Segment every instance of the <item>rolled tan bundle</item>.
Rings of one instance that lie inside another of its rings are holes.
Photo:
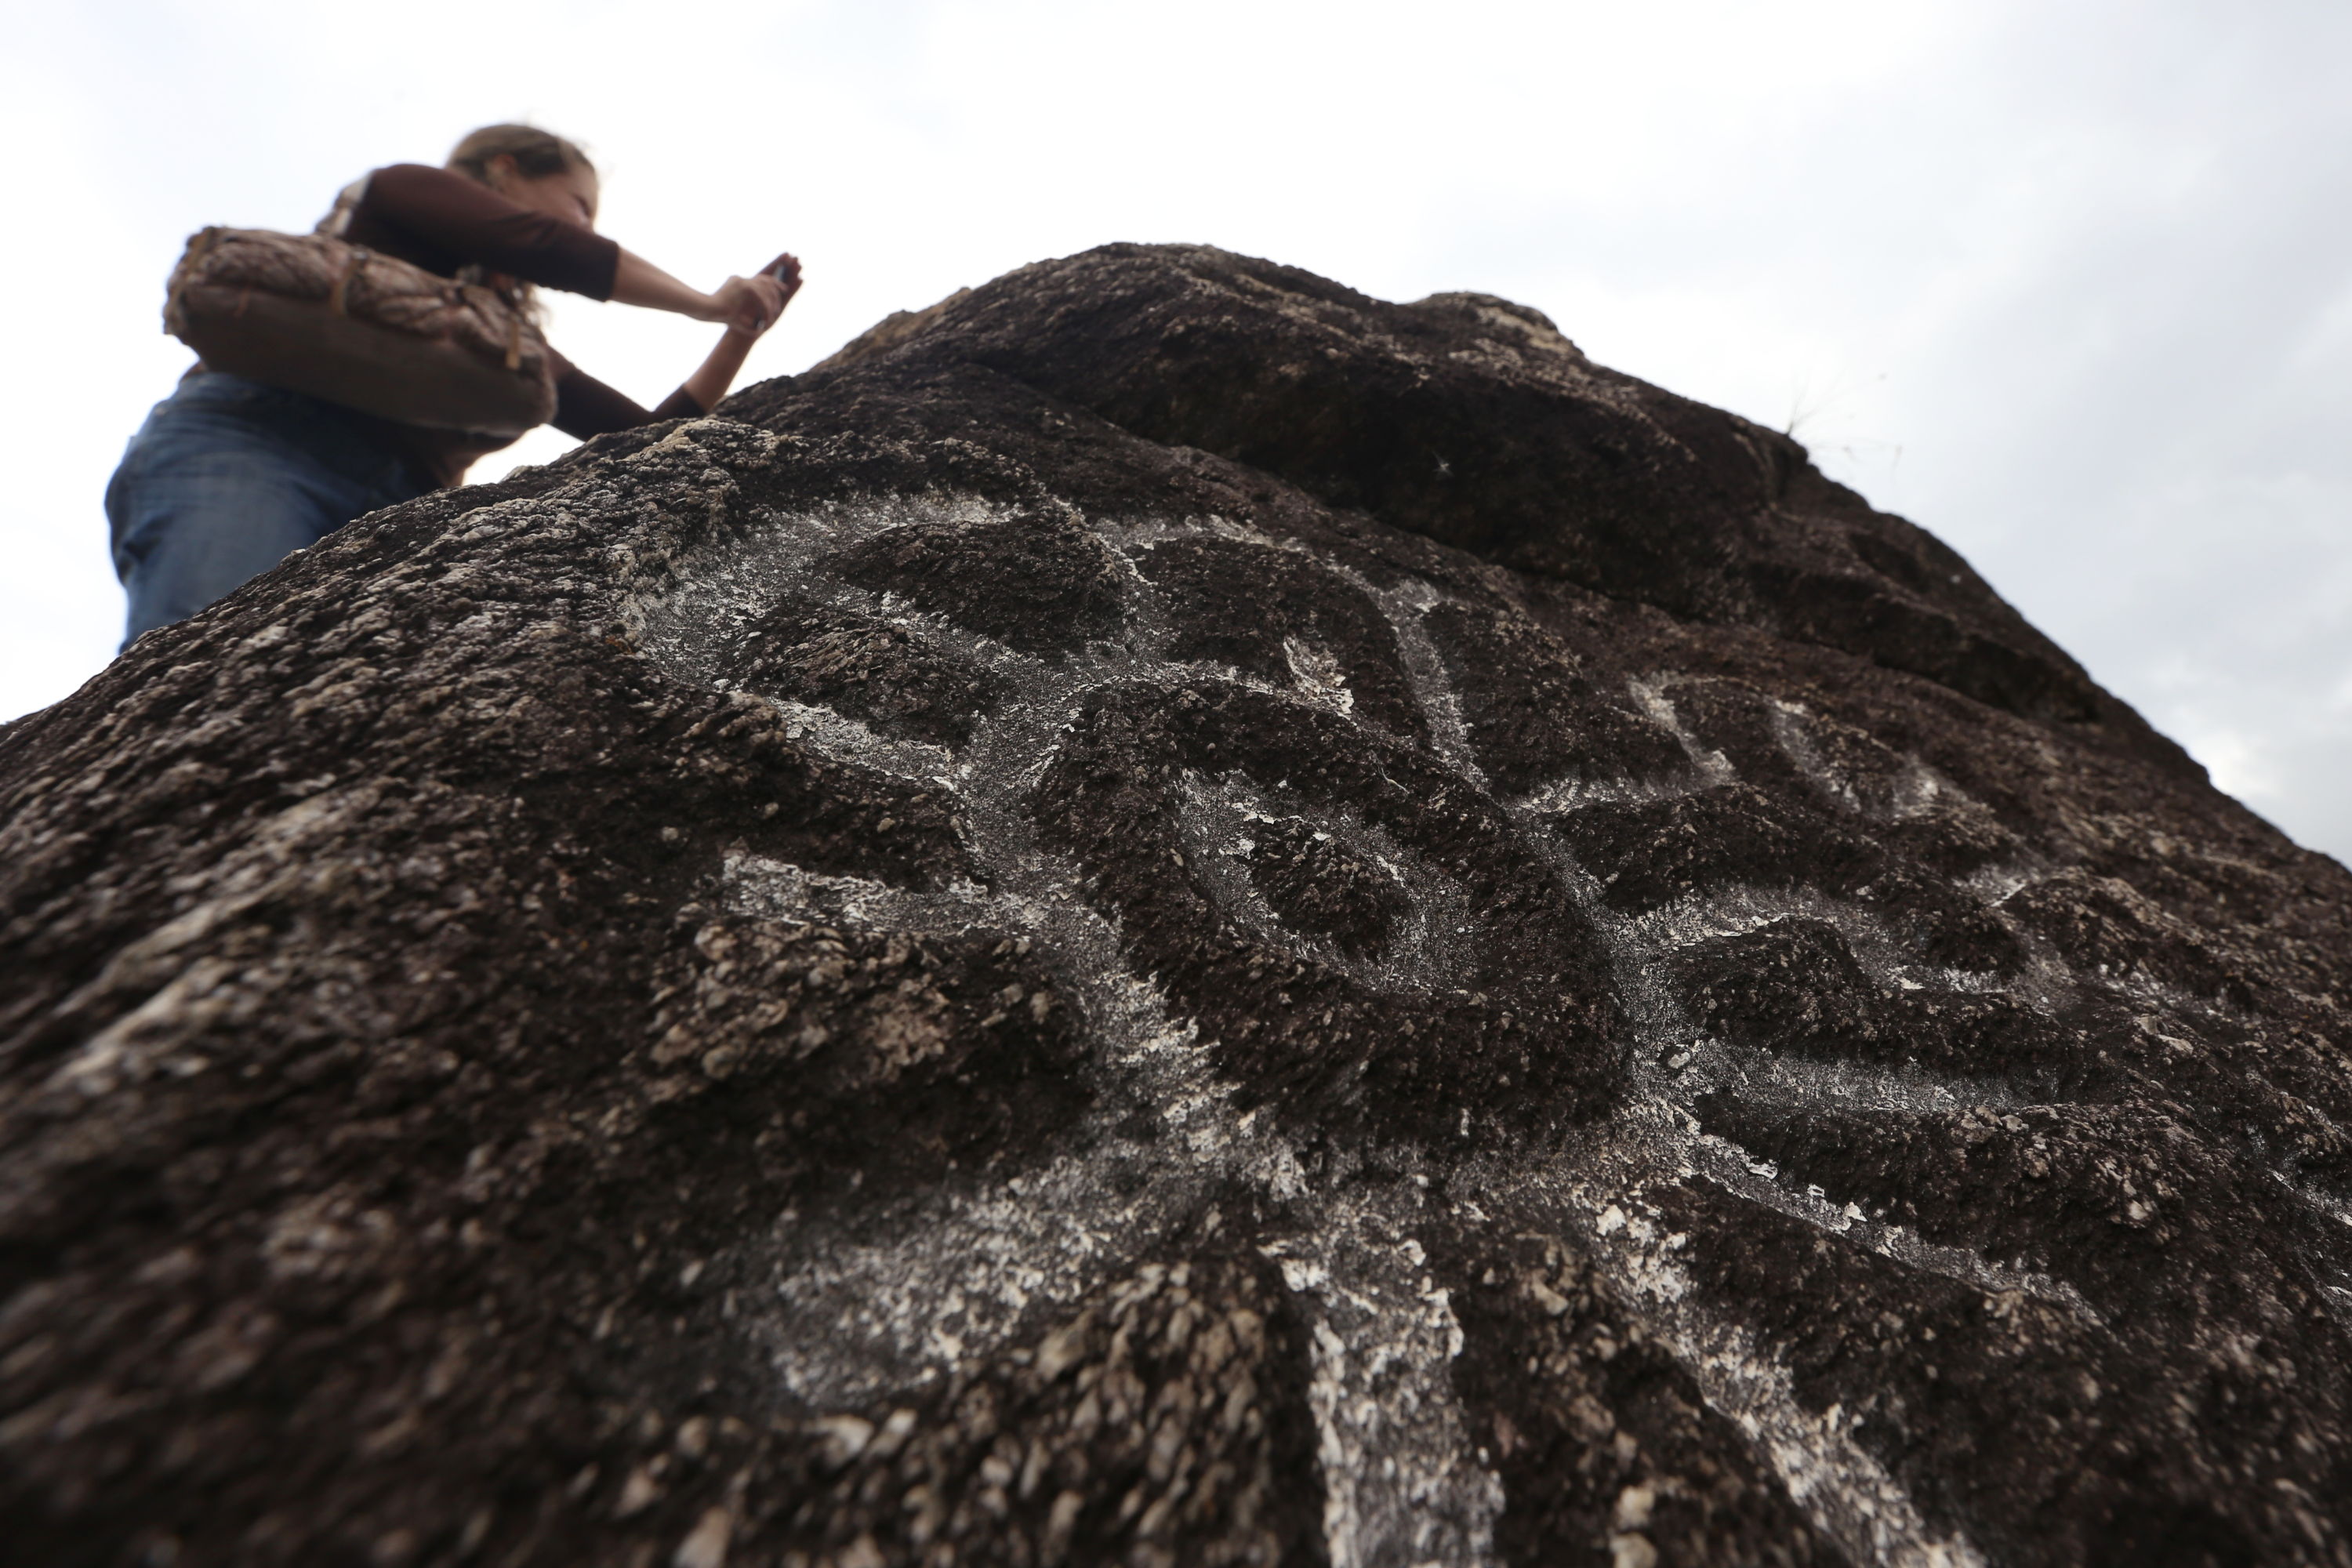
[[[194,237],[168,281],[164,329],[194,349],[209,367],[319,397],[362,412],[416,426],[511,437],[549,420],[556,406],[554,359],[543,337],[524,314],[491,289],[455,281],[331,235],[211,227]]]

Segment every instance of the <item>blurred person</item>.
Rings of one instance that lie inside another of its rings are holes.
[[[472,462],[520,437],[396,423],[305,394],[210,369],[199,361],[132,437],[105,494],[113,559],[129,600],[125,644],[148,630],[187,617],[356,517],[459,482]],[[320,230],[443,277],[487,285],[528,316],[539,286],[726,324],[719,343],[678,388],[650,410],[554,355],[556,405],[551,424],[579,439],[710,410],[730,390],[751,346],[777,320],[799,286],[799,263],[788,254],[751,277],[730,277],[710,294],[698,290],[594,231],[600,184],[593,163],[574,142],[530,126],[491,125],[464,137],[440,169],[404,163],[378,169],[345,189]]]

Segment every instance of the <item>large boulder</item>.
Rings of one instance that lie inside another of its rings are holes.
[[[25,1563],[950,1564],[2330,1563],[2352,1563],[2352,879],[2242,809],[1926,534],[1824,479],[1790,439],[1594,365],[1536,311],[1480,295],[1385,305],[1307,274],[1203,248],[1115,247],[1011,273],[688,423],[601,440],[558,464],[364,518],[188,623],[148,635],[73,699],[0,731],[0,1540]]]

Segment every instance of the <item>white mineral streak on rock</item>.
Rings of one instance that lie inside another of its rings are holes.
[[[1629,683],[1629,693],[1651,718],[1672,731],[1692,759],[1700,774],[1694,788],[1706,788],[1735,781],[1737,774],[1720,752],[1707,746],[1685,725],[1670,697],[1671,679],[1662,677],[1654,680],[1636,679]]]
[[[1367,595],[1379,608],[1393,630],[1408,683],[1428,727],[1433,747],[1446,763],[1483,791],[1487,781],[1474,754],[1459,699],[1423,618],[1427,611],[1447,601],[1433,585],[1411,577],[1384,587],[1356,572],[1334,565],[1334,572]]]
[[[2061,1308],[2088,1325],[2099,1325],[2100,1316],[2071,1284],[2040,1272],[2008,1268],[1969,1249],[1929,1242],[1903,1226],[1874,1223],[1842,1194],[1794,1188],[1780,1180],[1776,1168],[1752,1161],[1746,1152],[1722,1138],[1692,1131],[1679,1110],[1663,1105],[1659,1108],[1671,1121],[1662,1138],[1693,1173],[1729,1192],[1925,1272],[1945,1276],[1994,1298],[2013,1292]]]
[[[952,755],[947,749],[919,742],[880,737],[860,721],[835,713],[831,710],[781,699],[766,699],[783,715],[789,738],[805,738],[828,754],[915,782],[936,783],[949,776],[953,766]]]
[[[1835,1105],[1853,1110],[1895,1110],[1918,1114],[1948,1114],[1973,1109],[2009,1109],[2024,1102],[2019,1096],[1997,1085],[1947,1079],[1914,1065],[1891,1069],[1850,1062],[1790,1057],[1708,1038],[1696,1040],[1669,1057],[1667,1065],[1680,1076],[1676,1098],[1687,1100],[1715,1085],[1735,1083],[1742,1098],[1757,1105]]]
[[[848,1224],[782,1231],[773,1259],[777,1297],[761,1332],[780,1380],[793,1400],[813,1409],[860,1408],[939,1374],[1003,1342],[1042,1305],[1074,1300],[1131,1257],[1140,1237],[1156,1236],[1201,1205],[1201,1183],[1177,1180],[1130,1148],[1108,1154],[1057,1160],[1045,1168],[970,1192],[940,1194],[911,1209],[859,1214]]]
[[[1786,1364],[1696,1295],[1678,1257],[1687,1238],[1658,1225],[1643,1192],[1706,1177],[1686,1156],[1700,1143],[1675,1108],[1653,1101],[1631,1109],[1576,1142],[1549,1171],[1507,1171],[1482,1163],[1489,1194],[1519,1208],[1546,1207],[1596,1260],[1598,1273],[1621,1307],[1688,1370],[1709,1405],[1738,1426],[1781,1478],[1793,1501],[1856,1563],[1902,1568],[1977,1568],[1984,1561],[1963,1538],[1933,1532],[1900,1485],[1856,1443],[1840,1409],[1816,1414],[1797,1399]]]
[[[1422,1269],[1422,1250],[1407,1233],[1419,1215],[1391,1211],[1396,1187],[1329,1199],[1309,1208],[1310,1224],[1298,1235],[1265,1247],[1305,1306],[1312,1337],[1313,1373],[1309,1390],[1326,1484],[1325,1534],[1332,1568],[1419,1568],[1422,1564],[1477,1565],[1492,1561],[1494,1522],[1505,1501],[1499,1478],[1478,1462],[1454,1386],[1451,1364],[1465,1342],[1446,1294]]]
[[[1801,704],[1774,698],[1770,720],[1776,739],[1791,762],[1825,793],[1852,812],[1861,812],[1868,803],[1855,783],[1825,757],[1815,739],[1815,717]],[[1925,812],[1942,800],[1966,800],[1964,794],[1916,757],[1901,758],[1902,771],[1883,804],[1890,816],[1897,820]]]
[[[1293,637],[1283,639],[1286,662],[1296,680],[1297,695],[1344,718],[1352,714],[1354,697],[1347,683],[1345,670],[1329,650]]]

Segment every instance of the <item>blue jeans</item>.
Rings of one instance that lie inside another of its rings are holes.
[[[187,617],[358,516],[424,494],[429,488],[344,409],[316,398],[224,374],[202,373],[189,377],[152,412],[131,442],[105,492],[113,562],[130,599],[125,644],[143,632]]]

